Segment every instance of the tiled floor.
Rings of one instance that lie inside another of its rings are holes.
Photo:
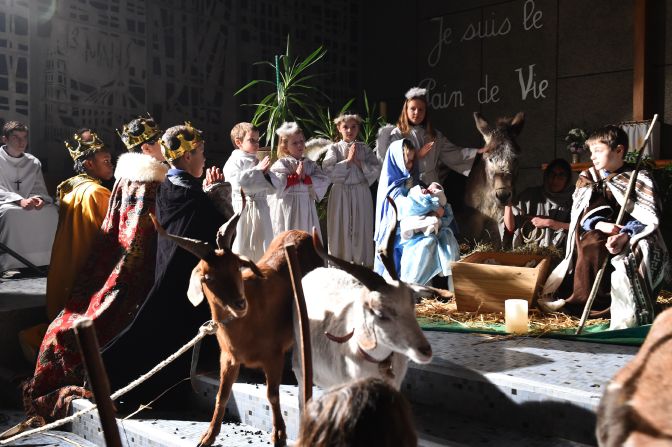
[[[86,447],[95,447],[96,444],[88,441],[75,434],[66,431],[58,430],[54,430],[21,439],[6,445],[14,446],[69,447],[77,446]],[[6,410],[0,409],[0,433],[23,421],[25,417],[24,413],[17,410]]]
[[[637,352],[638,348],[540,338],[492,339],[473,334],[425,332],[434,352],[434,360],[428,365],[411,365],[402,391],[412,400],[422,446],[496,445],[500,446],[533,445],[566,446],[581,445],[560,439],[567,430],[581,433],[576,439],[591,440],[597,403],[608,380]],[[217,441],[223,445],[270,445],[270,412],[266,398],[265,387],[253,384],[236,384],[230,404],[231,413],[239,415],[244,424],[236,423],[225,424]],[[183,414],[178,417],[138,417],[119,423],[124,446],[194,446],[207,426],[208,416],[196,418]],[[0,281],[0,309],[10,296],[22,296],[29,300],[43,299],[45,278],[31,278],[24,280]],[[298,412],[295,387],[282,386],[281,403],[290,436],[295,437],[298,430]],[[83,417],[75,430],[91,444],[79,443],[85,446],[103,444],[96,413]],[[15,445],[74,445],[57,437],[62,432],[29,439]],[[6,428],[22,416],[19,412],[0,411],[0,426]],[[213,399],[216,383],[203,383],[199,393],[206,399]],[[531,429],[543,428],[553,439],[533,434]],[[499,426],[488,420],[487,413],[492,414]],[[542,415],[535,423],[533,418]]]

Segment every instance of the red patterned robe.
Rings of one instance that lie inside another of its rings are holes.
[[[165,177],[167,166],[146,155],[137,153],[127,153],[120,156],[115,173],[116,180],[110,199],[108,211],[102,226],[102,238],[97,241],[85,266],[75,282],[72,294],[63,310],[50,325],[41,345],[34,376],[25,383],[23,389],[25,410],[29,416],[38,415],[50,420],[65,416],[71,401],[79,397],[90,397],[90,392],[83,387],[85,373],[73,329],[75,321],[84,316],[93,320],[100,346],[103,350],[126,330],[146,297],[153,283],[156,251],[156,233],[148,213],[154,213],[157,188]]]

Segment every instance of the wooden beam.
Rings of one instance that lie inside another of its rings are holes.
[[[644,120],[648,112],[647,95],[648,79],[650,76],[648,72],[648,61],[646,55],[646,36],[647,0],[634,0],[633,21],[633,107],[633,121],[639,121]]]

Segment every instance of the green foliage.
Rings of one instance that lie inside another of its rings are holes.
[[[360,136],[363,142],[365,142],[369,147],[373,148],[377,135],[378,129],[386,124],[385,118],[377,114],[375,102],[372,106],[369,103],[366,91],[364,91],[363,99],[364,99],[365,112],[360,130]]]
[[[266,145],[275,150],[276,129],[285,121],[294,121],[303,128],[310,126],[310,118],[318,113],[319,108],[316,98],[321,96],[327,99],[329,98],[311,83],[316,75],[306,74],[307,70],[321,60],[326,55],[326,50],[321,46],[303,59],[292,57],[289,35],[285,54],[275,57],[275,61],[264,61],[255,63],[271,66],[275,73],[275,81],[263,79],[254,79],[239,89],[235,94],[235,96],[257,85],[269,85],[273,90],[265,96],[256,104],[243,104],[256,107],[252,120],[253,124],[265,130],[263,136]]]
[[[563,140],[568,144],[567,149],[572,153],[580,154],[587,151],[587,147],[585,143],[587,136],[586,132],[580,128],[571,128]]]
[[[354,97],[348,101],[344,105],[336,116],[332,116],[329,108],[318,108],[315,119],[312,122],[314,126],[313,131],[313,136],[320,138],[325,138],[331,141],[337,141],[339,138],[339,133],[337,128],[333,121],[335,117],[347,112],[354,101]]]
[[[648,170],[653,171],[655,167],[655,161],[651,159],[648,155],[643,155],[640,164],[640,168]],[[637,164],[638,151],[628,151],[624,156],[624,161],[629,164]]]

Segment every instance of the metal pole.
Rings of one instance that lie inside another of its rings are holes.
[[[0,250],[3,251],[12,256],[25,265],[35,271],[44,276],[46,275],[46,272],[41,269],[31,262],[19,254],[2,243],[0,243]]]
[[[92,320],[88,318],[83,318],[76,322],[74,328],[76,336],[83,358],[88,377],[99,413],[102,428],[104,433],[105,443],[107,447],[120,447],[122,446],[117,424],[113,403],[110,397],[110,387],[107,375],[101,358],[99,345]]]
[[[624,200],[615,223],[621,225],[625,216],[627,206],[635,186],[636,181],[639,170],[644,149],[651,134],[658,117],[656,113],[652,120],[649,128],[639,149],[635,167],[631,175],[625,195]],[[575,334],[578,335],[582,332],[602,281],[606,268],[613,255],[608,254],[596,276],[589,296],[584,307],[580,322]]]
[[[302,385],[300,407],[302,411],[306,404],[312,397],[313,376],[312,363],[312,352],[309,323],[305,301],[301,281],[302,276],[296,251],[294,244],[286,244],[284,247],[285,251],[285,255],[288,262],[291,281],[293,287],[296,307],[297,322],[300,332],[300,352],[303,381],[300,385]]]

